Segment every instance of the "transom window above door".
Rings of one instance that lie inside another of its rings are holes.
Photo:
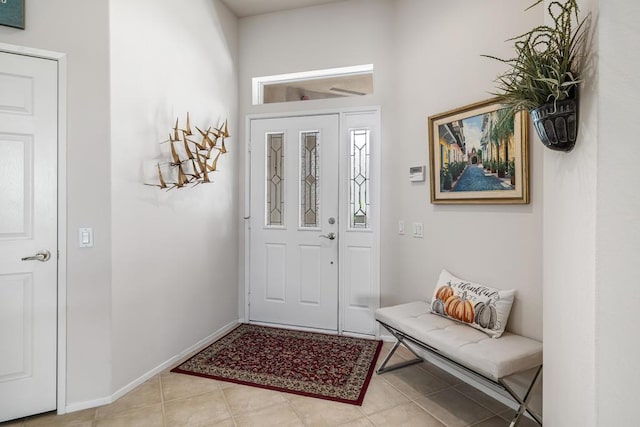
[[[283,102],[288,102],[360,96],[373,94],[373,64],[364,65],[277,75],[258,77],[253,78],[253,105]]]

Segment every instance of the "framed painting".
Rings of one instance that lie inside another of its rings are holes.
[[[24,20],[25,13],[24,0],[0,0],[0,25],[23,29],[25,28],[25,18]]]
[[[501,104],[499,98],[494,98],[428,117],[431,202],[435,204],[524,204],[529,203],[528,113],[522,112],[513,114]]]

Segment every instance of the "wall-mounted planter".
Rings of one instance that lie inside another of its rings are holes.
[[[539,137],[544,145],[552,150],[568,152],[572,150],[576,142],[578,127],[578,100],[576,96],[574,99],[569,99],[553,103],[545,104],[537,108],[530,111],[530,114]]]

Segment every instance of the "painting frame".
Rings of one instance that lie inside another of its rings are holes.
[[[431,204],[529,204],[529,120],[527,111],[521,111],[511,116],[500,98],[492,98],[434,115],[428,117],[430,177]],[[464,129],[466,122],[468,131]]]
[[[0,25],[25,30],[25,0],[4,0],[0,5]]]

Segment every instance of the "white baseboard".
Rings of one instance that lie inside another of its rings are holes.
[[[78,402],[69,404],[64,408],[65,412],[58,411],[58,415],[74,412],[97,407],[109,404],[113,402],[111,395],[106,397],[92,400],[88,401]]]
[[[381,333],[380,335],[380,339],[385,342],[394,342],[397,340],[392,335],[384,333]]]
[[[65,409],[67,413],[88,409],[113,403],[115,401],[146,381],[170,367],[176,364],[182,359],[189,355],[202,349],[214,341],[220,338],[236,327],[242,321],[236,320],[219,329],[210,335],[203,339],[149,371],[133,381],[118,390],[110,396],[93,400],[67,404]]]
[[[375,334],[368,334],[352,332],[347,331],[343,331],[341,335],[348,337],[364,339],[369,340],[376,340],[377,338]]]

